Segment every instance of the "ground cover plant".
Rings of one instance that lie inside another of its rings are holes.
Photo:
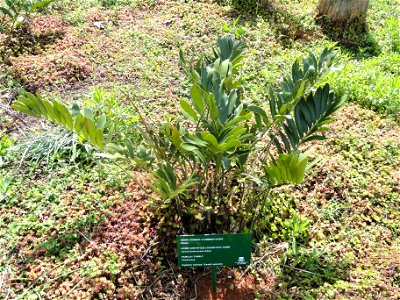
[[[267,109],[268,86],[278,89],[282,71],[290,72],[290,67],[297,57],[308,57],[308,51],[318,54],[335,42],[348,57],[342,58],[343,69],[329,73],[318,81],[312,93],[327,83],[340,96],[347,94],[350,101],[336,116],[337,120],[328,125],[327,141],[311,142],[301,148],[320,154],[322,158],[307,174],[302,184],[280,186],[270,191],[262,226],[266,230],[254,245],[252,265],[246,269],[223,268],[219,273],[218,296],[231,299],[396,299],[399,293],[399,169],[400,161],[399,144],[396,30],[399,7],[388,1],[371,1],[367,17],[368,31],[361,37],[349,31],[343,35],[331,34],[323,30],[315,19],[316,1],[264,1],[254,10],[232,8],[229,1],[145,1],[79,1],[72,8],[67,1],[54,4],[51,14],[32,17],[32,30],[40,35],[61,27],[63,33],[34,49],[11,55],[7,65],[1,65],[0,170],[0,242],[2,246],[0,256],[0,297],[7,299],[15,298],[182,299],[210,299],[208,270],[180,270],[175,267],[174,255],[165,255],[159,242],[156,214],[161,210],[148,205],[156,195],[144,193],[142,188],[150,192],[150,174],[139,170],[147,165],[148,150],[122,173],[112,160],[97,158],[92,148],[85,149],[82,137],[75,136],[10,109],[18,94],[28,96],[23,89],[33,92],[39,90],[45,100],[57,100],[68,108],[78,102],[83,121],[93,113],[94,127],[103,131],[106,143],[111,127],[115,124],[113,143],[126,145],[129,138],[134,146],[142,140],[136,133],[142,116],[150,125],[167,123],[185,128],[191,121],[177,113],[185,103],[190,104],[192,82],[179,64],[179,48],[185,54],[186,61],[197,61],[201,53],[206,53],[217,38],[231,32],[241,35],[248,47],[240,72],[241,88],[238,94],[242,103]],[[44,126],[47,135],[42,144],[40,139]],[[191,125],[187,135],[197,128]]]
[[[13,31],[25,25],[26,22],[29,22],[31,15],[35,13],[48,7],[55,0],[23,1],[5,0],[0,8],[1,14],[0,32],[8,34],[8,35],[13,33]]]
[[[55,0],[40,0],[34,1],[26,0],[5,0],[0,3],[0,39],[1,43],[0,48],[0,59],[2,63],[8,63],[8,59],[10,55],[15,55],[22,52],[30,50],[34,45],[44,43],[49,37],[36,36],[32,31],[32,20],[34,16],[48,9]]]

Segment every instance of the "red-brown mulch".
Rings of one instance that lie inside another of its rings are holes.
[[[217,291],[214,295],[211,290],[211,280],[210,276],[206,276],[200,279],[197,284],[198,292],[198,299],[201,300],[211,299],[216,300],[228,300],[233,299],[250,300],[254,299],[254,295],[255,277],[250,274],[241,279],[238,276],[233,278],[224,278],[219,281],[217,277]]]
[[[202,276],[197,280],[196,285],[197,299],[202,300],[232,300],[236,299],[245,300],[251,300],[256,298],[258,294],[258,299],[262,299],[273,292],[276,281],[276,278],[272,277],[268,278],[258,278],[254,275],[250,273],[243,273],[238,269],[223,268],[217,277],[217,290],[215,294],[212,293],[211,286],[211,273],[206,276]]]

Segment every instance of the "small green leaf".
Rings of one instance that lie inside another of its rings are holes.
[[[96,127],[100,129],[104,129],[104,127],[106,123],[106,117],[103,113],[103,115],[101,115],[97,121],[96,126]]]
[[[182,99],[181,101],[180,99],[180,105],[183,113],[186,117],[194,122],[198,122],[199,119],[196,112],[195,111],[186,100]]]
[[[190,94],[191,92],[191,97],[193,101],[193,103],[197,111],[200,113],[204,110],[204,106],[203,97],[204,93],[199,85],[194,85],[191,89]]]

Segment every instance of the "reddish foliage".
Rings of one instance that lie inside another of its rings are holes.
[[[147,204],[148,197],[136,187],[135,194],[133,198],[128,201],[122,202],[117,200],[109,213],[108,219],[99,225],[95,230],[93,236],[93,241],[98,244],[105,244],[116,250],[123,253],[128,260],[130,260],[143,254],[147,247],[151,237],[154,233],[154,230],[150,228],[150,223],[148,219],[149,211]]]
[[[35,92],[39,89],[61,85],[65,87],[69,87],[86,78],[92,73],[92,66],[88,63],[83,55],[79,53],[67,51],[54,54],[50,54],[45,56],[30,56],[20,57],[12,62],[20,79],[28,91]]]
[[[57,34],[62,34],[66,32],[68,28],[67,24],[61,20],[60,16],[50,15],[46,16],[39,16],[33,19],[32,24],[32,28],[33,32],[39,36],[44,36],[54,33],[52,34],[59,33]]]

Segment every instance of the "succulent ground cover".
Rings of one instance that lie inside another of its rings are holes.
[[[158,229],[153,217],[158,208],[148,205],[153,195],[148,192],[149,174],[134,172],[122,172],[119,166],[95,156],[93,149],[79,148],[75,160],[71,162],[71,137],[54,129],[11,110],[8,105],[21,87],[71,103],[76,101],[104,112],[114,111],[111,117],[118,121],[137,122],[125,95],[132,95],[150,120],[176,117],[180,99],[188,95],[186,78],[178,64],[180,48],[191,57],[208,50],[217,38],[240,16],[237,24],[244,27],[249,51],[244,63],[246,76],[243,94],[246,101],[261,102],[266,92],[266,84],[275,82],[297,57],[309,51],[318,51],[335,41],[348,55],[342,70],[333,73],[326,79],[339,94],[348,94],[351,101],[337,116],[337,121],[331,124],[328,143],[314,143],[309,148],[322,155],[322,159],[303,184],[282,188],[274,192],[269,203],[271,214],[265,225],[270,233],[254,246],[252,266],[241,269],[222,268],[219,273],[218,294],[221,299],[397,299],[400,293],[400,178],[399,71],[400,55],[396,50],[396,25],[390,25],[390,17],[400,17],[399,5],[380,0],[372,1],[368,17],[369,29],[364,35],[327,33],[314,20],[315,1],[265,1],[258,10],[258,16],[240,7],[233,10],[225,4],[208,1],[79,1],[74,7],[59,3],[50,13],[33,18],[28,38],[17,37],[13,45],[15,50],[0,67],[0,245],[0,299],[153,299],[210,299],[209,270],[178,270],[175,256],[163,253]],[[297,214],[311,223],[302,242],[296,250],[284,233]],[[50,132],[47,145],[59,145],[50,137],[65,141],[60,149],[49,155],[46,147],[39,143],[24,151],[32,143],[32,138],[43,125]],[[139,180],[144,189],[133,183],[131,176]]]

